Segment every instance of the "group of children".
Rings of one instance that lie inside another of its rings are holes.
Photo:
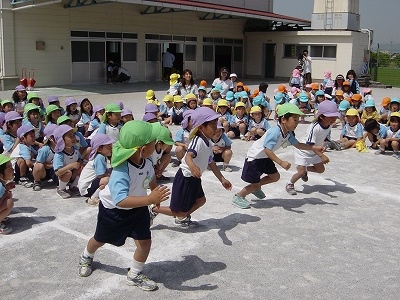
[[[158,285],[143,274],[143,268],[150,251],[151,243],[150,225],[159,213],[174,217],[174,225],[187,228],[196,228],[199,224],[191,219],[191,215],[206,203],[201,180],[202,173],[210,169],[225,189],[230,190],[232,186],[215,163],[223,161],[222,171],[230,172],[229,162],[232,156],[231,138],[238,137],[244,140],[254,140],[247,151],[241,177],[248,185],[234,195],[231,203],[242,209],[251,207],[246,195],[252,194],[260,199],[266,198],[261,186],[278,181],[280,176],[275,164],[287,170],[291,167],[290,163],[279,158],[274,152],[281,147],[294,146],[297,171],[286,185],[286,192],[296,194],[294,184],[300,179],[308,181],[308,172],[322,173],[330,159],[324,154],[326,142],[330,141],[330,132],[340,115],[340,107],[345,100],[339,98],[327,99],[310,90],[309,94],[295,90],[290,94],[281,84],[274,95],[276,122],[272,127],[265,117],[271,111],[268,98],[265,94],[268,85],[260,84],[259,92],[229,100],[230,94],[207,105],[207,98],[200,100],[197,95],[188,93],[184,98],[177,95],[166,94],[163,105],[157,100],[152,90],[146,92],[147,103],[142,121],[134,120],[132,111],[124,108],[122,103],[112,103],[104,107],[98,105],[93,107],[89,99],[67,99],[65,112],[57,97],[48,97],[49,104],[45,109],[40,97],[24,96],[12,106],[19,109],[0,114],[4,132],[1,137],[5,154],[0,156],[0,209],[1,233],[6,234],[12,231],[6,224],[13,205],[12,192],[14,175],[19,184],[37,191],[41,189],[41,182],[50,179],[57,183],[57,194],[63,198],[79,195],[87,197],[88,204],[98,204],[99,210],[95,233],[88,242],[79,260],[79,275],[85,277],[92,273],[92,264],[95,252],[106,243],[121,246],[128,237],[134,238],[136,248],[126,282],[146,290],[154,290]],[[359,131],[373,142],[372,146],[384,151],[389,147],[398,152],[399,112],[400,99],[394,98],[389,100],[387,118],[390,129],[379,123],[370,125],[374,119],[367,119],[364,124],[367,132],[363,133],[360,121],[363,111],[353,107],[347,109],[339,147],[351,147],[351,143],[359,138]],[[304,97],[305,93],[316,114],[300,143],[293,133],[305,113],[303,108],[291,100]],[[171,190],[158,182],[163,179],[162,173],[171,161],[171,150],[174,143],[178,167]],[[173,123],[182,125],[174,140],[167,126]],[[178,109],[179,114],[171,115],[163,107]],[[170,205],[161,204],[170,198]],[[387,140],[388,135],[397,139]],[[257,125],[249,128],[251,122]]]

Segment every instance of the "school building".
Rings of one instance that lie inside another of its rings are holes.
[[[123,0],[1,0],[0,41],[0,80],[2,89],[14,88],[22,77],[34,77],[37,86],[44,86],[106,82],[106,65],[109,60],[119,63],[130,72],[131,81],[143,81],[160,80],[162,72],[162,55],[168,47],[176,57],[175,66],[177,70],[191,69],[196,79],[216,77],[217,71],[221,66],[226,66],[241,78],[288,78],[296,65],[298,54],[307,48],[312,59],[312,73],[314,79],[322,79],[324,70],[331,70],[332,74],[345,73],[351,68],[359,73],[368,56],[371,35],[360,30],[359,0],[345,0],[315,1],[311,21],[273,13],[273,0],[220,0],[217,5],[212,1],[189,1],[173,0],[157,1]]]

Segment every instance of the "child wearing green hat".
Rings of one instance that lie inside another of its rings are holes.
[[[121,129],[119,139],[113,147],[111,163],[113,169],[108,184],[99,194],[99,210],[95,234],[88,242],[79,260],[78,274],[83,277],[91,276],[93,258],[96,251],[106,243],[118,246],[123,246],[128,237],[133,238],[137,248],[134,253],[131,267],[127,275],[127,283],[148,291],[157,289],[157,284],[142,273],[143,269],[151,248],[150,217],[148,207],[151,204],[159,206],[161,202],[167,200],[170,194],[169,189],[164,186],[157,186],[152,163],[149,159],[155,148],[155,142],[159,137],[162,126],[158,123],[149,123],[137,120],[133,120],[126,123]],[[147,194],[148,187],[152,192]]]
[[[61,110],[57,105],[51,104],[50,105],[46,107],[46,112],[45,121],[46,125],[51,124],[57,124],[57,122],[58,118],[62,115]]]
[[[13,202],[11,189],[15,187],[13,180],[14,176],[14,171],[11,163],[10,158],[4,155],[0,154],[0,234],[8,234],[12,232],[12,228],[5,225],[9,220],[8,216],[13,208],[14,202]]]
[[[121,122],[120,124],[122,110],[117,104],[113,103],[110,103],[112,104],[108,104],[105,108],[105,111],[102,117],[102,122],[98,129],[97,133],[102,133],[107,135],[116,142],[118,140],[119,134],[121,127]]]
[[[174,144],[173,138],[172,140],[172,135],[169,129],[162,126],[160,134],[156,141],[155,150],[152,155],[151,159],[153,163],[156,177],[157,181],[169,181],[170,179],[162,174],[163,172],[171,161],[171,154],[166,150]]]
[[[324,149],[322,146],[310,145],[299,143],[295,137],[294,132],[299,122],[300,116],[303,114],[295,104],[287,103],[280,106],[278,113],[278,125],[270,128],[266,132],[263,136],[252,144],[247,153],[241,177],[244,181],[250,183],[234,196],[232,203],[240,208],[250,208],[250,203],[245,197],[250,194],[252,194],[261,200],[266,197],[264,193],[261,189],[261,186],[275,182],[279,180],[280,175],[275,165],[275,162],[287,171],[291,165],[288,161],[281,160],[274,152],[281,147],[285,148],[289,145],[292,145],[298,149],[307,150],[311,150],[321,155]],[[261,178],[264,173],[268,175]]]
[[[41,120],[40,113],[40,107],[32,103],[29,103],[24,106],[25,119],[23,119],[22,124],[25,125],[30,125],[34,127],[35,135],[35,150],[39,149],[42,145],[44,136],[43,132],[44,128],[44,126]]]
[[[14,105],[12,101],[8,99],[4,99],[6,100],[2,100],[1,103],[2,108],[2,112],[6,113],[10,111],[13,111],[14,109]]]

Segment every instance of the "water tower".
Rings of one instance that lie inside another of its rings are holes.
[[[314,0],[314,5],[311,22],[311,29],[318,30],[343,30],[360,31],[359,0]]]

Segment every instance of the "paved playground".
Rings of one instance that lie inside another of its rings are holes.
[[[281,177],[279,182],[263,188],[268,198],[261,200],[250,197],[252,207],[244,211],[230,204],[233,195],[245,185],[240,176],[245,154],[251,142],[234,140],[232,166],[233,172],[224,174],[233,184],[233,191],[225,191],[209,170],[202,175],[203,185],[207,199],[207,204],[191,216],[202,225],[196,230],[176,228],[171,217],[158,215],[152,228],[153,246],[144,272],[159,284],[158,291],[146,292],[125,284],[127,269],[130,264],[134,247],[130,239],[123,247],[105,246],[96,253],[93,274],[87,278],[78,277],[77,270],[79,256],[95,229],[97,208],[86,205],[85,198],[62,199],[57,196],[53,185],[47,185],[40,193],[18,185],[14,191],[15,204],[9,226],[15,230],[12,234],[0,237],[0,299],[245,299],[398,299],[400,291],[400,200],[398,194],[398,173],[400,161],[389,155],[374,155],[372,151],[360,154],[356,149],[327,152],[330,161],[324,174],[309,174],[309,182],[296,182],[297,196],[291,196],[285,190],[285,185],[295,171],[292,148],[278,149],[279,156],[292,163],[291,169],[286,171],[278,166]],[[95,104],[105,104],[116,101],[122,101],[133,110],[137,119],[142,118],[145,102],[144,93],[149,88],[153,88],[161,100],[168,87],[166,82],[154,84],[100,85],[44,88],[36,90],[45,100],[48,95],[58,95],[62,99],[68,96],[87,97]],[[377,103],[385,96],[400,96],[400,89],[372,89]],[[299,124],[295,135],[300,138],[305,133],[308,124]],[[177,169],[169,166],[165,175],[173,177]],[[12,91],[0,92],[1,99],[11,98]],[[278,84],[271,84],[267,94],[271,96]],[[341,130],[333,129],[332,136],[337,139]],[[178,126],[170,126],[173,133],[178,130]],[[254,81],[251,90],[257,88]]]

